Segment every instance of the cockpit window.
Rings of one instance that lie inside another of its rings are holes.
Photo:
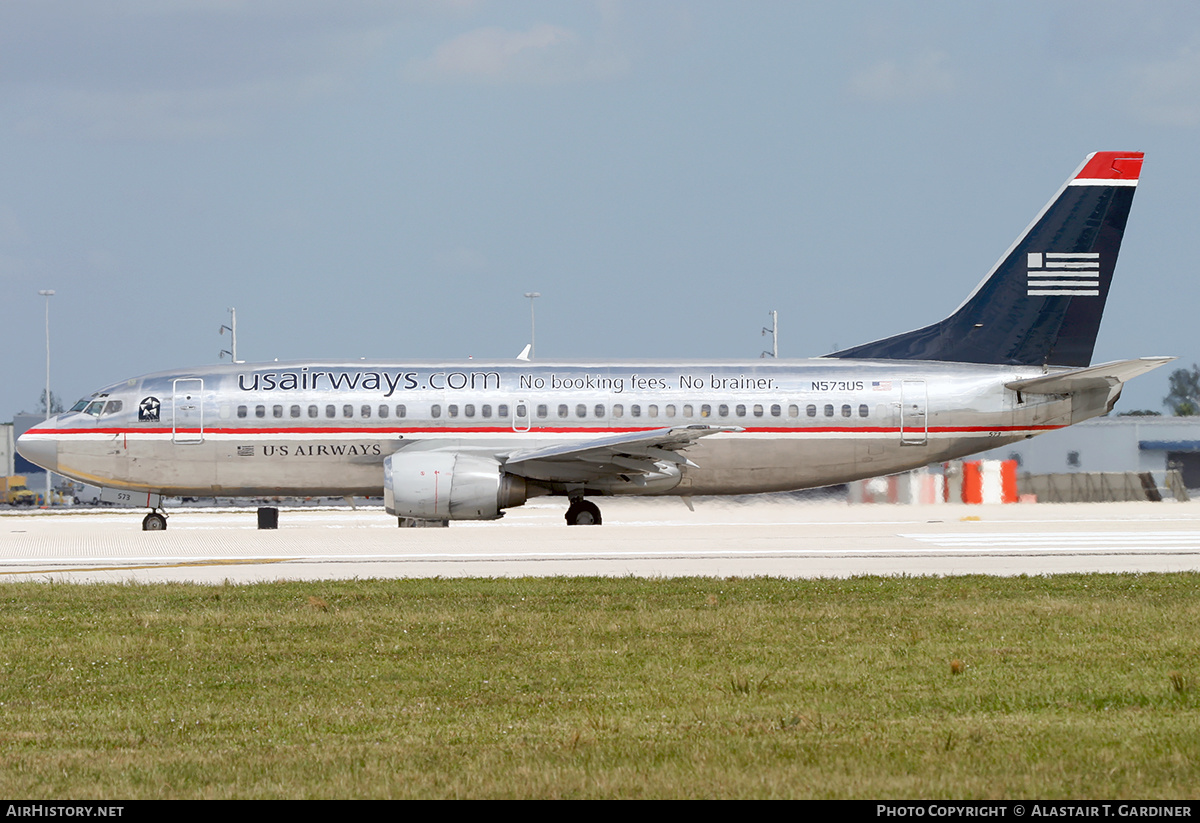
[[[70,408],[69,412],[80,412],[84,410],[90,402],[89,398],[83,398],[78,401]]]
[[[84,410],[85,413],[94,416],[99,416],[101,413],[106,402],[102,400],[96,400],[91,402],[90,402]]]
[[[121,400],[109,400],[105,406],[103,413],[107,415],[116,413],[122,411],[123,404]]]

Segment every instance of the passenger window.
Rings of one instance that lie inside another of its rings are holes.
[[[798,405],[792,404],[788,406],[788,416],[794,418],[799,417],[799,409]]]
[[[301,407],[298,405],[292,405],[290,408],[290,417],[295,418],[301,418]]]
[[[396,418],[406,418],[406,406],[403,404],[398,404],[396,407]]]
[[[361,406],[360,412],[363,419],[370,419],[372,410],[370,406],[365,404]]]
[[[470,418],[474,418],[476,410],[474,404],[464,404],[464,416]]]
[[[576,418],[585,418],[587,415],[587,411],[586,404],[579,403],[576,407]]]
[[[746,406],[743,404],[738,404],[736,407],[736,415],[739,417],[746,417]]]
[[[458,416],[458,412],[459,410],[457,404],[450,404],[447,408],[448,413],[448,417],[455,418]]]
[[[631,417],[641,417],[641,409],[640,404],[632,404],[630,408],[630,413]]]
[[[782,407],[778,404],[773,404],[771,407],[771,415],[774,417],[780,417],[782,414]]]
[[[543,419],[548,416],[548,406],[545,404],[539,404],[536,408],[536,414],[538,418]]]
[[[806,415],[811,418],[817,417],[817,408],[814,404],[809,404],[806,409]]]
[[[595,418],[602,419],[605,417],[605,406],[602,404],[597,404],[594,409]]]
[[[674,418],[676,415],[676,407],[672,404],[668,404],[665,408],[665,416],[669,418]]]
[[[441,406],[438,404],[433,404],[430,409],[430,416],[435,419],[440,418],[441,414]]]
[[[559,418],[566,418],[569,412],[567,404],[559,404],[557,412]]]
[[[509,414],[509,409],[507,404],[500,404],[497,408],[497,415],[502,418],[507,418]],[[525,406],[521,405],[519,408],[521,418],[527,415]]]
[[[869,410],[868,405],[864,404],[860,404],[859,409],[859,418],[867,418],[869,415]]]
[[[689,418],[693,416],[694,412],[693,406],[690,404],[685,404],[682,408],[682,417]]]
[[[266,418],[266,409],[264,405],[257,405],[255,408],[255,412],[256,418]]]
[[[718,408],[718,413],[720,417],[724,418],[729,416],[729,406],[726,404],[720,404]]]
[[[647,407],[647,416],[651,418],[656,418],[658,415],[658,409],[657,405],[652,404]]]
[[[246,418],[248,411],[247,406],[243,405],[239,405],[237,408],[237,418]]]
[[[335,405],[330,404],[325,406],[325,414],[326,418],[332,419],[336,417],[336,409]]]
[[[352,405],[348,404],[343,404],[342,415],[345,418],[353,418],[353,409]]]
[[[834,406],[831,404],[826,404],[824,408],[824,415],[827,417],[833,417],[835,412],[834,411]]]
[[[381,404],[378,408],[378,416],[382,419],[388,418],[389,414],[389,406]]]
[[[492,408],[490,404],[483,404],[481,407],[481,416],[484,418],[491,418],[492,414]]]
[[[850,404],[844,404],[841,408],[841,415],[846,418],[851,417],[852,411]]]
[[[317,405],[308,405],[308,418],[317,418],[319,414],[319,410]]]
[[[710,417],[712,413],[711,406],[708,404],[702,404],[701,406],[700,417],[705,418]]]
[[[612,416],[615,418],[619,418],[623,417],[624,410],[623,405],[619,404],[615,404],[612,408]]]
[[[759,418],[764,417],[764,407],[759,404],[755,404],[753,408],[753,416]]]

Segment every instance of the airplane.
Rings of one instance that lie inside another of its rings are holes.
[[[19,437],[18,451],[33,464],[103,489],[101,499],[146,505],[143,530],[166,529],[165,497],[383,496],[385,509],[401,526],[446,525],[453,520],[493,520],[537,495],[565,496],[568,525],[599,525],[603,517],[593,498],[615,495],[675,495],[691,506],[691,496],[763,493],[827,486],[952,460],[1067,426],[1111,411],[1125,382],[1175,358],[1147,357],[1091,366],[1091,357],[1143,159],[1142,152],[1091,153],[959,307],[939,323],[811,359],[712,363],[578,362],[347,362],[237,363],[154,373],[109,385]],[[275,528],[277,509],[259,509],[259,527]]]

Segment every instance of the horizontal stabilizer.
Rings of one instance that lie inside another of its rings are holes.
[[[1119,361],[1031,378],[1013,381],[1005,384],[1007,388],[1031,394],[1069,394],[1093,389],[1108,388],[1125,382],[1177,359],[1173,357],[1146,357],[1135,359]]]

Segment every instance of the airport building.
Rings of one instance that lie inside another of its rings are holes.
[[[14,468],[14,458],[16,457],[14,427],[12,423],[2,423],[0,427],[0,472],[5,476],[9,476],[15,473]]]
[[[38,424],[44,422],[46,418],[44,414],[17,414],[9,426],[13,442],[29,429]],[[12,456],[8,474],[29,475],[36,475],[41,476],[45,474],[45,470],[27,461],[17,453],[14,447],[11,451]]]
[[[1013,460],[1018,463],[1018,472],[1038,475],[1072,473],[1123,472],[1163,472],[1173,469],[1180,471],[1188,489],[1200,489],[1200,417],[1125,416],[1096,418],[1053,432],[989,451],[980,456],[985,459]]]

